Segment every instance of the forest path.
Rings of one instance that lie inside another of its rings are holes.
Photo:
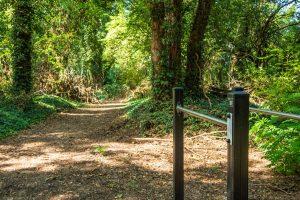
[[[122,117],[125,104],[120,101],[96,105],[90,105],[84,108],[60,113],[49,118],[42,123],[35,125],[16,136],[0,141],[0,199],[39,199],[43,200],[70,199],[89,199],[110,200],[115,199],[138,200],[146,199],[157,200],[172,199],[172,140],[171,136],[160,138],[142,138],[135,129],[126,126],[126,120]],[[187,151],[185,156],[186,184],[186,199],[225,199],[226,183],[226,141],[211,134],[204,134],[200,137],[186,140]],[[274,176],[266,166],[267,162],[262,157],[260,153],[251,148],[250,173],[250,199],[298,199],[299,189],[294,178]]]

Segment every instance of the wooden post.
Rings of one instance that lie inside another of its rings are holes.
[[[227,192],[227,200],[248,200],[248,156],[249,134],[249,94],[246,93],[243,88],[234,88],[228,95],[230,103],[230,112],[228,121],[231,125],[228,141],[228,159]]]
[[[183,125],[184,115],[182,112],[178,112],[177,109],[177,105],[183,106],[183,88],[173,88],[173,181],[174,199],[177,200],[183,200],[184,198],[184,145],[183,138],[184,140],[183,129]]]

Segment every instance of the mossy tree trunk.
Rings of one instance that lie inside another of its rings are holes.
[[[171,10],[171,15],[170,20],[171,28],[169,36],[171,41],[170,40],[169,51],[169,60],[168,58],[169,65],[169,69],[174,72],[172,82],[172,87],[177,86],[181,84],[182,72],[182,59],[181,55],[182,51],[182,47],[181,45],[183,34],[182,27],[183,29],[182,20],[183,14],[182,7],[183,1],[181,0],[174,0],[172,1]]]
[[[204,62],[203,54],[204,52],[203,46],[205,31],[207,26],[211,8],[215,0],[199,0],[191,31],[188,44],[187,55],[187,66],[186,71],[185,84],[189,92],[193,95],[201,95],[203,92],[203,84]]]
[[[165,4],[162,0],[161,2],[155,2],[151,3],[150,8],[151,12],[152,34],[151,48],[152,60],[152,87],[153,95],[156,100],[161,100],[167,98],[167,88],[169,84],[167,80],[165,72],[166,72],[166,50],[165,45],[163,41],[165,35],[165,31],[163,26],[165,18]]]
[[[172,2],[166,3],[163,1],[156,1],[151,4],[152,35],[151,49],[152,57],[153,72],[152,77],[152,81],[153,95],[156,100],[166,100],[171,98],[172,94],[172,88],[180,83],[182,71],[181,58],[182,25],[182,0],[173,0]]]
[[[31,62],[32,56],[32,33],[33,13],[33,9],[31,0],[17,0],[14,5],[13,28],[12,36],[13,50],[13,55],[12,53],[13,61],[13,90],[17,95],[30,93],[32,90],[32,60]]]

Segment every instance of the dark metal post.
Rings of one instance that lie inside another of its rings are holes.
[[[230,103],[230,108],[229,121],[231,124],[231,133],[227,133],[230,135],[228,141],[228,164],[227,187],[227,200],[248,200],[248,156],[249,134],[249,94],[244,91],[243,88],[234,88],[228,95]]]
[[[183,106],[183,88],[173,88],[173,179],[174,195],[174,199],[177,200],[183,200],[184,198],[184,145],[183,138],[184,140],[183,131],[183,125],[184,115],[182,112],[178,112],[177,109],[177,105]]]

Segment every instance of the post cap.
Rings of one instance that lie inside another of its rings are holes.
[[[174,90],[178,89],[182,90],[184,88],[182,87],[173,87]]]
[[[174,87],[173,89],[173,93],[174,92],[182,91],[183,93],[183,87]]]
[[[238,95],[238,96],[243,95],[249,95],[244,89],[243,87],[235,87],[228,93],[227,97],[228,97],[230,101],[233,97],[233,96]]]
[[[242,87],[235,87],[231,89],[233,90],[231,91],[236,91],[236,92],[240,91],[244,91],[244,88]]]

